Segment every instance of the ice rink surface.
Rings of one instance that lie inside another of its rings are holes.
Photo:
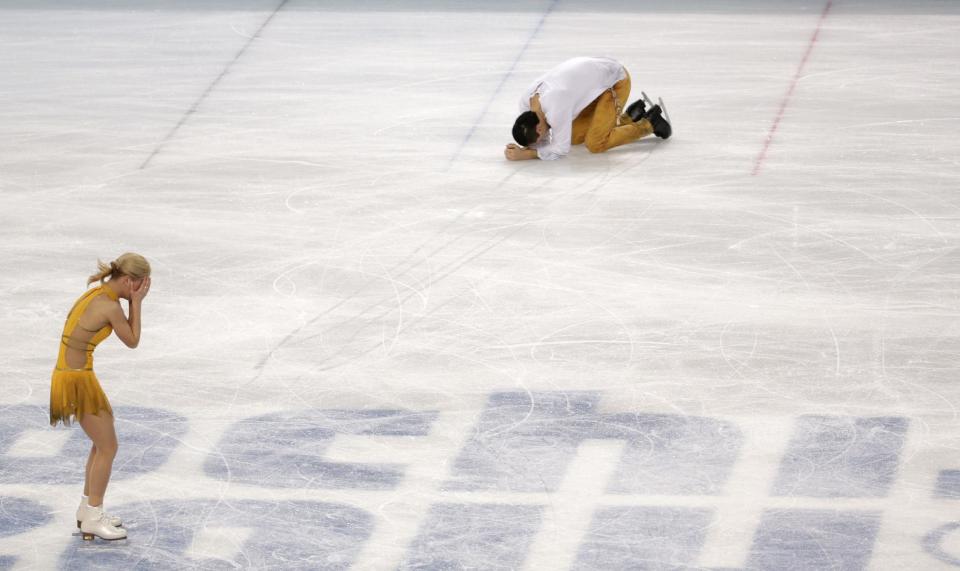
[[[70,2],[8,0],[0,3],[0,351],[6,368],[0,387],[0,569],[589,569],[936,570],[960,568],[960,5],[954,2],[517,0],[484,2],[290,1]],[[98,348],[96,370],[115,408],[120,447],[106,507],[126,520],[127,541],[82,543],[73,524],[87,445],[80,429],[47,426],[49,380],[65,315],[96,264],[128,250],[145,254],[155,269],[140,348],[131,352],[113,337]],[[502,155],[524,86],[554,64],[577,55],[612,55],[630,69],[634,90],[664,97],[674,125],[674,138],[645,140],[595,156],[579,146],[563,161],[510,163]]]

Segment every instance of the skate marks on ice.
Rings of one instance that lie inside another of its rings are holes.
[[[0,498],[0,540],[29,532],[49,524],[53,518],[50,512],[50,507],[33,501],[2,494]],[[12,569],[19,559],[16,555],[7,555],[0,551],[0,570]],[[0,460],[0,473],[6,472],[5,460]]]
[[[371,517],[360,510],[346,506],[312,501],[242,501],[168,500],[158,502],[127,504],[117,510],[135,517],[127,526],[129,537],[124,542],[91,545],[73,542],[63,554],[59,569],[163,569],[178,570],[196,568],[208,569],[263,568],[346,570],[371,531]]]
[[[695,565],[699,552],[705,541],[712,517],[711,509],[658,506],[612,506],[598,509],[594,516],[588,533],[580,547],[573,569],[580,571],[606,569],[630,569],[642,562],[647,569],[682,568]]]
[[[925,551],[944,563],[960,567],[960,520],[944,525],[928,533],[923,539]],[[942,470],[939,474],[934,497],[941,499],[955,501],[960,500],[960,470]]]
[[[703,569],[696,564],[697,553],[703,544],[712,519],[712,511],[704,509],[651,506],[605,508],[596,514],[589,535],[581,547],[575,569],[579,571],[606,569],[633,569],[642,560],[644,569]],[[869,562],[880,518],[876,513],[847,513],[828,510],[769,510],[764,513],[757,530],[745,569],[758,570],[813,569],[862,569]],[[631,542],[623,542],[622,537],[633,537]]]
[[[311,316],[277,341],[254,366],[254,374],[244,385],[259,383],[266,376],[282,375],[287,361],[298,362],[296,355],[307,346],[310,356],[309,368],[314,371],[329,371],[343,366],[377,350],[391,347],[403,331],[427,320],[450,304],[458,302],[460,294],[471,291],[474,286],[469,282],[461,284],[457,293],[428,307],[427,300],[432,289],[442,284],[449,286],[463,269],[492,253],[526,230],[540,218],[539,210],[527,211],[515,208],[516,204],[512,201],[487,208],[477,205],[458,212],[449,218],[430,219],[429,223],[439,223],[439,227],[426,229],[422,238],[410,242],[410,249],[395,263],[372,272],[360,268],[303,266],[284,274],[283,279],[290,283],[323,283],[323,295],[336,300],[330,306]],[[543,209],[570,196],[588,193],[605,183],[606,179],[585,188],[574,188],[549,197],[542,205]],[[511,173],[498,181],[487,193],[494,194],[500,191],[516,173]],[[385,337],[384,331],[389,331],[393,338]]]
[[[436,418],[436,413],[396,410],[319,410],[275,413],[241,420],[224,436],[216,448],[217,456],[209,456],[205,464],[205,471],[208,477],[242,484],[259,485],[269,482],[269,487],[320,489],[370,489],[387,490],[395,488],[403,477],[403,466],[395,464],[343,463],[324,460],[324,453],[337,436],[373,436],[422,437],[427,435],[431,424]]]
[[[445,487],[452,490],[496,490],[506,492],[556,492],[580,445],[589,440],[612,440],[626,443],[619,463],[606,487],[609,494],[716,495],[726,480],[742,443],[738,429],[729,423],[705,418],[634,413],[608,414],[599,412],[600,393],[506,393],[491,394],[475,434],[467,442],[456,461],[452,477]]]
[[[924,541],[924,547],[927,553],[944,563],[960,567],[960,521],[955,521],[944,525],[934,530],[925,536]],[[949,543],[952,547],[952,549],[945,547]]]
[[[773,489],[774,495],[792,497],[886,497],[898,468],[900,454],[907,431],[907,419],[896,417],[851,418],[821,416],[805,416],[797,419],[794,435],[788,446],[788,452],[781,461],[779,474]]]
[[[602,411],[600,392],[503,392],[490,394],[476,424],[460,450],[450,450],[449,473],[437,466],[435,476],[445,480],[428,502],[398,564],[403,569],[518,568],[528,563],[551,514],[571,502],[585,518],[583,535],[574,540],[569,565],[575,569],[631,569],[640,562],[648,569],[696,568],[720,509],[734,466],[746,453],[743,432],[735,420],[678,415]],[[129,522],[130,538],[124,545],[105,548],[110,568],[125,568],[136,560],[151,568],[285,565],[291,568],[345,569],[376,535],[378,514],[357,498],[371,495],[393,503],[412,467],[388,453],[382,462],[327,461],[323,454],[338,436],[413,439],[429,437],[438,411],[337,409],[283,412],[238,420],[229,428],[205,464],[206,477],[249,485],[248,498],[222,500],[166,500],[116,506]],[[906,418],[809,415],[793,419],[773,485],[755,490],[761,509],[743,561],[747,569],[861,569],[870,564],[883,511],[897,509],[879,500],[890,496],[909,426]],[[610,477],[596,483],[597,494],[572,494],[563,483],[591,442],[615,443],[620,454],[610,457]],[[950,564],[957,556],[952,547],[960,522],[948,522],[928,531],[923,546],[931,557]],[[89,562],[89,553],[72,544],[61,566],[78,569]],[[309,501],[269,500],[273,491],[303,488]],[[953,470],[945,470],[936,491],[950,489]]]
[[[514,569],[521,568],[540,525],[542,508],[536,505],[466,504],[442,503],[431,506],[417,537],[410,547],[400,569],[479,569],[483,568]]]
[[[950,499],[960,499],[960,470],[944,470],[939,473],[936,492],[936,497]]]
[[[47,524],[52,518],[46,507],[35,502],[14,497],[0,496],[0,538],[16,535]]]

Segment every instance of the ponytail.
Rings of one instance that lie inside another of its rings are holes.
[[[127,275],[133,278],[138,279],[150,276],[151,270],[149,263],[146,259],[139,255],[134,253],[125,253],[107,265],[98,259],[98,271],[88,277],[87,286],[94,282],[98,281],[102,284],[107,278],[111,279],[123,275]]]
[[[98,267],[98,271],[88,277],[87,284],[88,286],[94,282],[98,281],[102,284],[107,277],[113,277],[116,267],[115,261],[108,264],[103,263],[99,259],[97,263]]]

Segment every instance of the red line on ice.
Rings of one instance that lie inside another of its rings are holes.
[[[766,157],[768,150],[791,97],[799,81],[802,72],[816,43],[823,23],[826,18],[828,13],[832,6],[833,0],[828,0],[821,14],[814,32],[809,41],[806,50],[787,91],[780,104],[779,110],[771,127],[768,133],[763,147],[756,159],[752,174],[753,177],[758,174],[760,168]]]

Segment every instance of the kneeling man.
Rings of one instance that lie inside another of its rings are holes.
[[[672,130],[660,104],[647,109],[642,99],[636,101],[624,110],[623,106],[629,96],[631,86],[630,75],[621,63],[609,58],[579,57],[565,61],[537,79],[525,92],[520,101],[521,113],[513,126],[513,136],[517,144],[511,143],[506,146],[505,157],[511,160],[541,159],[546,160],[557,159],[569,153],[571,145],[584,144],[590,152],[598,153],[652,134],[663,139],[670,137]]]

